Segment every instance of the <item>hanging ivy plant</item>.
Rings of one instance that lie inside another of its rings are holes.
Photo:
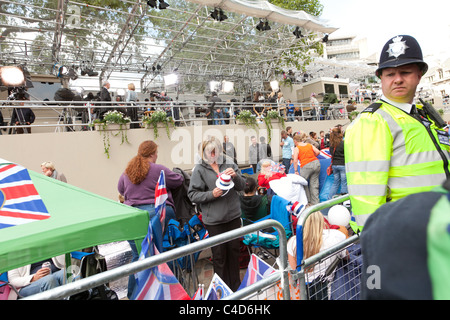
[[[256,119],[256,115],[252,114],[250,111],[246,110],[243,110],[236,116],[236,120],[238,120],[248,127],[255,129],[255,130],[259,128],[258,127]]]
[[[144,116],[142,120],[144,127],[148,128],[152,127],[153,129],[154,134],[154,138],[157,139],[159,135],[158,128],[158,124],[162,124],[164,125],[166,129],[166,133],[169,139],[170,139],[170,134],[169,123],[174,129],[175,127],[175,123],[172,117],[167,116],[166,112],[162,111],[156,111],[149,116]]]
[[[109,150],[110,148],[110,134],[116,137],[121,133],[121,145],[125,142],[129,143],[127,135],[127,131],[129,127],[131,120],[130,118],[125,116],[120,112],[116,110],[105,112],[102,120],[98,119],[94,120],[93,124],[103,137],[104,152],[109,160],[110,156]],[[117,134],[112,132],[118,130]]]
[[[264,120],[265,123],[268,131],[268,140],[269,144],[271,142],[272,132],[272,128],[273,128],[272,124],[272,120],[276,120],[280,121],[282,128],[285,129],[285,121],[283,117],[279,115],[278,111],[273,110],[269,110],[263,120]]]

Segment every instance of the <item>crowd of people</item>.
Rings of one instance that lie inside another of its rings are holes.
[[[192,172],[187,193],[189,200],[197,206],[202,221],[211,236],[233,230],[270,214],[270,200],[274,193],[269,185],[272,180],[284,178],[288,174],[282,163],[273,162],[271,149],[262,136],[258,144],[256,137],[252,135],[249,150],[249,156],[255,168],[256,175],[243,175],[237,164],[235,147],[225,135],[222,141],[215,137],[210,137],[200,143],[197,163]],[[154,190],[160,170],[165,171],[169,212],[166,216],[166,225],[171,218],[176,218],[176,209],[173,205],[172,190],[183,183],[183,176],[162,165],[156,164],[157,154],[157,145],[152,141],[145,141],[139,146],[138,153],[128,164],[118,183],[118,190],[125,204],[141,208],[149,212],[149,219],[155,214],[154,203]],[[212,260],[215,272],[234,292],[240,285],[239,269],[240,242],[236,240],[212,248]],[[321,132],[321,138],[317,139],[315,134],[306,135],[303,131],[292,134],[292,127],[283,132],[284,140],[291,139],[291,134],[296,141],[294,147],[289,149],[289,163],[285,162],[287,167],[298,160],[302,163],[309,159],[309,150],[318,150],[310,144],[304,142],[307,138],[326,148],[330,145],[328,136]],[[314,186],[304,188],[312,190],[306,195],[311,205],[318,203],[318,183],[317,176],[320,165],[315,157],[316,165],[308,171],[308,164],[300,171],[302,176]],[[130,276],[128,293],[130,298],[135,285],[134,278]],[[137,251],[133,249],[133,261],[138,258]],[[310,146],[307,151],[302,150],[303,146]],[[136,247],[130,240],[131,249]]]
[[[144,115],[150,116],[154,111],[164,111],[168,117],[173,117],[176,126],[180,126],[182,118],[182,108],[185,103],[174,102],[165,91],[151,91],[148,98],[140,99],[134,84],[130,82],[123,94],[116,94],[115,99],[110,91],[111,87],[109,82],[105,81],[97,93],[90,92],[86,94],[84,92],[78,93],[63,87],[57,90],[52,101],[45,99],[45,103],[50,106],[61,101],[69,102],[73,101],[74,109],[70,111],[71,122],[73,117],[79,117],[82,123],[81,130],[94,130],[94,128],[89,129],[88,124],[92,124],[97,119],[102,120],[106,112],[113,110],[119,111],[131,120],[130,128],[141,128],[140,121]],[[254,116],[261,124],[269,111],[276,111],[287,122],[332,119],[343,119],[346,113],[351,114],[343,103],[335,98],[331,100],[326,99],[320,104],[315,93],[311,95],[309,103],[302,105],[292,103],[290,99],[285,99],[280,89],[269,93],[255,92],[252,98],[244,98],[241,102],[236,99],[230,99],[226,102],[221,99],[216,92],[212,92],[207,103],[195,107],[196,117],[206,117],[208,125],[224,125],[232,123],[242,110],[250,111]],[[36,121],[36,116],[30,104],[20,103],[13,111],[9,124],[18,127],[10,130],[9,133],[31,133],[31,125]],[[13,100],[30,100],[28,93],[24,95]],[[0,125],[8,125],[4,120],[0,109]],[[59,117],[59,122],[65,116],[61,113]],[[76,108],[81,105],[87,108]],[[65,128],[71,131],[73,127]]]

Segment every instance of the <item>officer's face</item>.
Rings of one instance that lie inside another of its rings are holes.
[[[417,64],[411,64],[407,65],[394,68],[387,68],[382,70],[381,78],[382,90],[384,95],[389,99],[395,102],[404,103],[412,103],[415,95],[417,85],[419,84],[422,76],[422,72]]]

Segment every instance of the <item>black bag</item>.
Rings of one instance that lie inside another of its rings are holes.
[[[81,260],[81,265],[80,270],[81,278],[84,278],[106,271],[107,267],[105,257],[99,253],[97,247],[94,247],[92,254],[84,256]],[[87,291],[81,292],[70,297],[69,300],[118,300],[117,294],[112,290],[110,288],[108,283],[101,285],[97,287],[88,289]]]

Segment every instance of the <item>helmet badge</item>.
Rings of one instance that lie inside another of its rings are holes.
[[[406,49],[410,48],[406,45],[406,41],[402,41],[403,36],[398,36],[392,39],[393,43],[389,44],[389,48],[387,51],[388,54],[389,52],[389,57],[393,57],[398,58],[400,55],[405,54],[406,50]]]

